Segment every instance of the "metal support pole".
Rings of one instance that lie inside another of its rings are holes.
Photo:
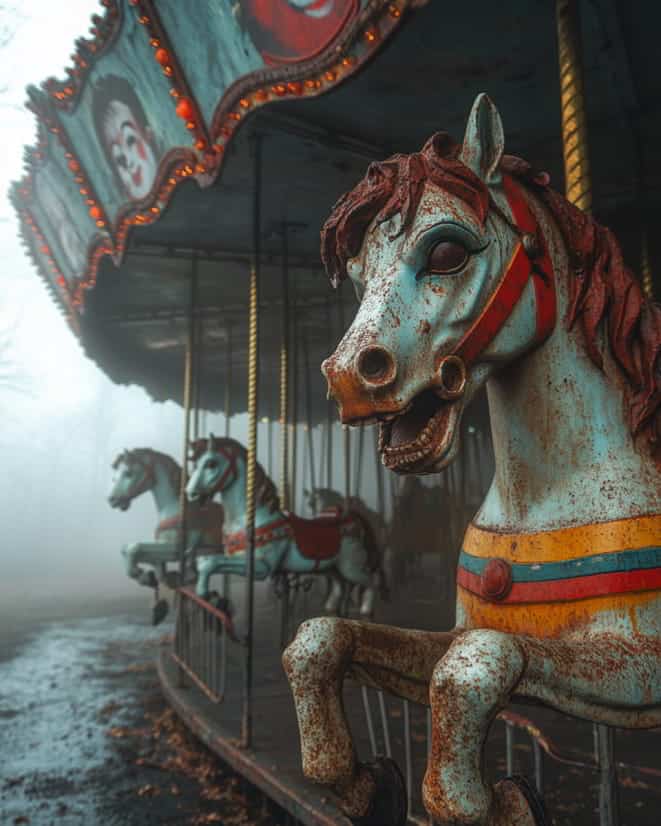
[[[317,486],[316,481],[315,453],[314,448],[314,437],[312,423],[312,401],[310,381],[310,373],[309,350],[307,336],[303,336],[304,355],[305,387],[306,423],[307,451],[308,455],[309,475],[309,482],[311,491],[315,491]]]
[[[252,706],[253,674],[254,584],[255,542],[255,478],[257,454],[258,376],[259,354],[259,278],[261,210],[261,136],[254,136],[253,141],[254,180],[253,197],[253,261],[250,272],[249,293],[249,343],[248,366],[248,437],[246,491],[246,517],[247,553],[246,588],[247,630],[245,645],[244,695],[242,725],[242,747],[249,748],[252,744],[253,711]]]
[[[193,330],[193,381],[192,379],[193,391],[192,395],[193,403],[193,439],[197,440],[200,435],[201,380],[202,348],[204,330],[203,328],[204,320],[196,311],[192,318]],[[198,296],[196,294],[196,309],[199,302]],[[196,291],[199,290],[199,282],[196,287]]]
[[[185,572],[185,555],[187,544],[187,509],[186,486],[188,479],[188,453],[190,437],[191,407],[193,384],[194,330],[194,316],[197,300],[197,258],[193,256],[190,284],[190,304],[186,347],[184,359],[184,379],[183,396],[184,418],[184,434],[182,468],[179,495],[179,504],[181,519],[180,542],[180,573],[179,582],[183,585]]]
[[[506,746],[506,772],[507,776],[512,776],[514,773],[514,726],[509,722],[505,722]]]
[[[230,435],[231,401],[232,373],[233,362],[232,343],[232,325],[228,322],[227,327],[226,358],[226,377],[224,406],[225,418],[225,437],[229,439]]]
[[[363,457],[364,451],[364,425],[362,422],[358,431],[358,443],[356,453],[354,460],[354,481],[353,492],[356,497],[360,497],[362,486]]]
[[[600,826],[619,826],[618,787],[613,745],[613,729],[600,723],[597,727],[597,740],[599,772],[600,776],[599,795]]]
[[[562,131],[566,197],[573,204],[583,211],[590,211],[592,203],[592,190],[588,147],[587,126],[580,43],[580,22],[578,10],[578,0],[556,0],[556,14],[560,83]]]
[[[327,420],[326,424],[327,432],[327,441],[326,445],[327,451],[327,462],[326,469],[327,473],[326,480],[326,486],[329,490],[333,490],[333,433],[334,423],[333,406],[331,402],[327,400]],[[331,306],[329,301],[326,305],[326,318],[329,346],[329,352],[332,350],[333,336],[331,312]]]

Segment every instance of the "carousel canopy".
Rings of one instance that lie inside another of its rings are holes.
[[[260,415],[275,415],[283,307],[287,295],[298,378],[309,390],[312,418],[326,417],[325,387],[317,368],[353,314],[354,298],[346,285],[335,295],[324,278],[319,257],[319,230],[337,198],[359,180],[371,160],[418,149],[434,131],[445,130],[460,139],[471,102],[478,92],[487,90],[503,114],[508,150],[549,171],[558,189],[563,188],[558,65],[554,3],[514,0],[504,5],[480,0],[464,7],[440,2],[361,0],[270,0],[209,0],[194,4],[146,0],[104,0],[105,13],[93,19],[90,39],[79,41],[65,81],[49,80],[28,94],[38,121],[38,144],[26,152],[27,174],[12,190],[27,246],[39,270],[88,353],[115,382],[139,382],[156,398],[181,400],[184,353],[191,316],[201,331],[197,352],[203,408],[223,408],[229,373],[233,411],[246,409],[248,274],[256,254],[261,268]],[[631,266],[639,267],[641,226],[653,226],[661,207],[661,171],[653,159],[661,134],[661,78],[655,68],[656,36],[661,10],[656,3],[582,2],[582,40],[595,213],[618,232]],[[651,249],[652,270],[658,271],[658,250]],[[259,220],[259,250],[255,246],[254,217]],[[261,175],[256,178],[256,155],[261,155]]]

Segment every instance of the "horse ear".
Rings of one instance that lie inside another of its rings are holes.
[[[210,433],[208,440],[207,450],[210,452],[215,452],[216,448],[215,437],[213,433]]]
[[[467,123],[463,144],[459,156],[459,160],[469,167],[477,176],[487,184],[495,184],[500,182],[499,166],[504,150],[504,135],[502,122],[499,112],[490,98],[484,93],[480,93],[474,101]]]

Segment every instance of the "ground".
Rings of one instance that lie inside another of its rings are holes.
[[[149,624],[149,603],[143,595],[133,600],[101,605],[97,603],[40,606],[40,616],[35,616],[33,608],[0,606],[0,825],[61,826],[189,826],[208,823],[274,826],[284,823],[283,813],[268,809],[261,795],[248,787],[190,735],[165,704],[153,666],[160,646],[166,644],[172,626],[153,629]],[[621,826],[658,826],[661,803],[660,732],[617,732],[616,749],[620,782]],[[554,826],[597,826],[597,775],[587,769],[545,761],[546,796]],[[590,726],[541,708],[518,708],[548,734],[561,751],[589,759],[592,745]],[[497,777],[504,773],[504,726],[496,723],[486,760],[491,774]],[[522,732],[516,734],[516,770],[530,774],[532,767],[531,740]],[[432,570],[422,581],[430,583],[430,594],[417,595],[417,612],[439,610]],[[394,750],[402,752],[400,704],[389,701]],[[417,750],[425,748],[425,719],[422,711],[412,715],[413,743]],[[256,632],[264,634],[267,621],[273,626],[272,609],[264,594],[260,594]],[[411,605],[404,592],[398,605]]]
[[[103,617],[73,617],[49,622],[21,623],[11,631],[5,622],[0,633],[0,824],[76,826],[116,826],[217,823],[274,826],[283,821],[280,814],[268,811],[261,796],[248,788],[211,753],[191,737],[164,702],[154,670],[158,646],[165,641],[163,629],[151,629],[143,603],[129,604],[130,613],[116,613]]]

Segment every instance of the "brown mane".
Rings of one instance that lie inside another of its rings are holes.
[[[568,329],[578,323],[583,333],[584,345],[592,361],[603,371],[602,329],[624,390],[630,430],[633,436],[643,436],[653,456],[661,458],[661,306],[645,298],[639,283],[624,263],[620,247],[614,235],[549,187],[547,174],[535,172],[527,162],[512,156],[503,156],[500,170],[514,177],[545,205],[557,223],[569,253],[571,265],[568,273],[569,309],[565,321]],[[421,152],[410,155],[396,155],[379,163],[372,163],[362,181],[337,202],[321,233],[321,256],[332,284],[336,286],[347,277],[347,261],[359,253],[366,231],[373,221],[380,224],[401,213],[400,235],[412,224],[427,181],[457,196],[469,206],[483,224],[489,210],[489,193],[485,184],[458,159],[459,146],[444,133],[438,133],[427,141]]]
[[[267,506],[272,513],[280,509],[279,497],[274,483],[267,475],[260,463],[256,462],[255,478],[256,504]],[[215,437],[216,446],[223,447],[247,463],[247,449],[237,441],[228,437]],[[190,443],[190,455],[193,461],[197,461],[208,449],[208,438],[200,438]]]
[[[175,491],[179,491],[181,483],[181,467],[173,458],[168,455],[150,448],[136,448],[129,450],[125,450],[116,457],[112,464],[112,468],[116,469],[121,462],[126,462],[137,461],[143,464],[150,460],[155,463],[159,462],[164,465],[172,486]]]

